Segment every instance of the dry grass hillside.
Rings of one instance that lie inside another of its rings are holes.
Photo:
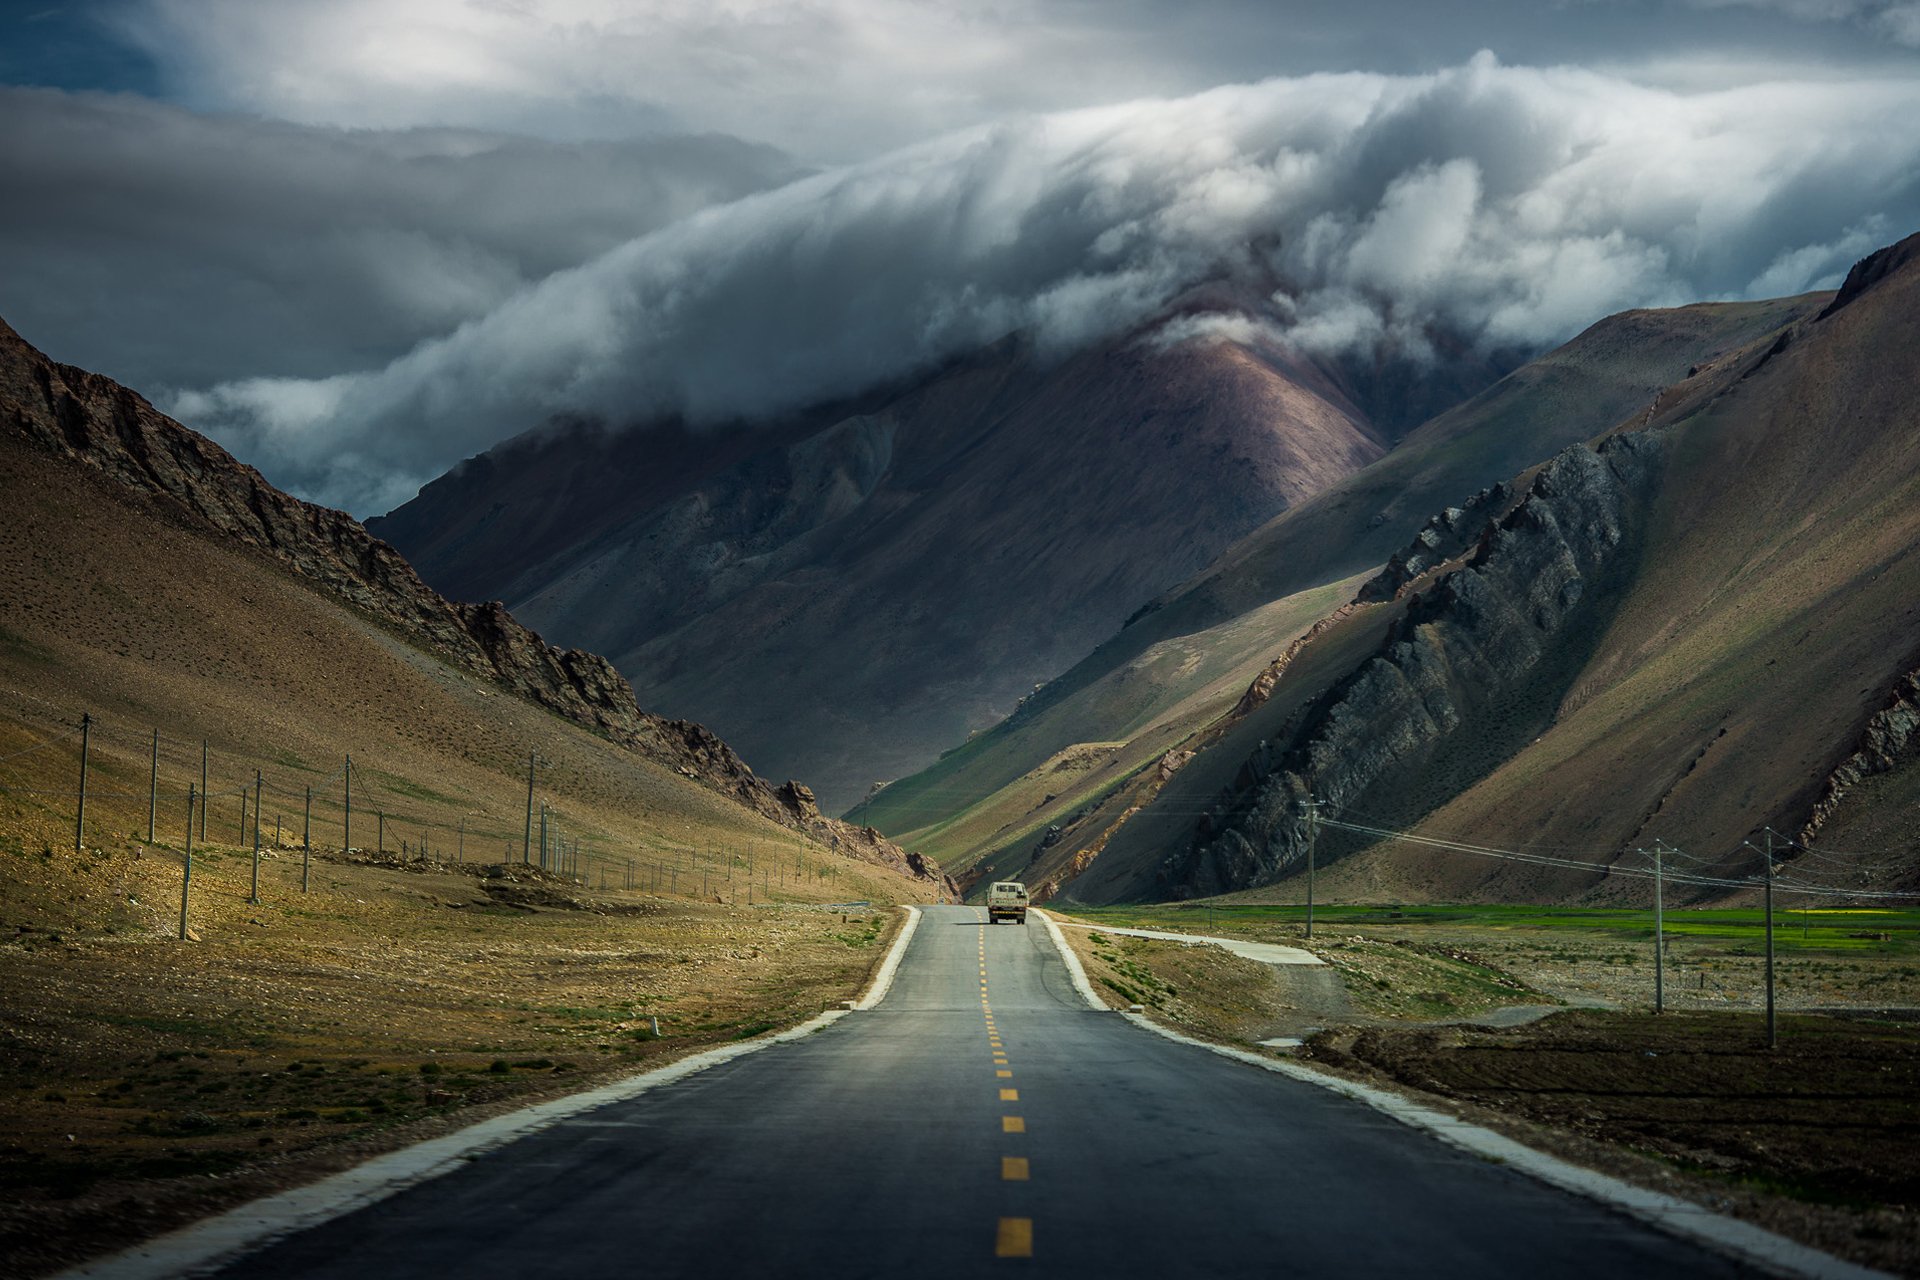
[[[31,356],[6,364],[0,436],[0,931],[0,1273],[37,1274],[536,1096],[568,1091],[640,1063],[785,1026],[858,993],[888,936],[889,905],[945,893],[891,847],[818,816],[804,787],[768,788],[711,736],[619,705],[625,686],[594,690],[596,713],[563,680],[594,669],[588,656],[557,654],[489,610],[462,615],[410,586],[402,564],[368,577],[344,517],[301,508],[137,400]],[[544,665],[556,680],[547,706],[521,695],[512,676]],[[479,622],[466,643],[508,648],[437,650],[432,636],[465,616]],[[535,757],[533,849],[526,850],[529,756]],[[203,743],[209,798],[189,820],[189,789],[200,791]],[[266,535],[333,530],[297,548]],[[214,518],[240,520],[253,540],[222,532]],[[342,828],[351,777],[352,840]],[[84,744],[87,804],[78,810]]]
[[[1028,866],[1037,882],[1072,880],[1113,848],[1112,863],[1155,856],[1148,847],[1179,843],[1240,765],[1209,749],[1187,770],[1185,755],[1213,739],[1199,736],[1316,622],[1351,599],[1361,577],[1403,546],[1428,516],[1572,444],[1626,421],[1641,422],[1664,387],[1825,304],[1826,294],[1764,303],[1696,306],[1616,315],[1416,429],[1389,454],[1284,512],[1177,591],[1154,604],[1072,670],[1040,690],[1014,715],[956,748],[927,770],[887,786],[849,813],[941,858],[958,874],[1009,874]],[[1050,761],[1076,742],[1127,740],[1098,769],[1060,778]],[[1279,726],[1270,713],[1251,726],[1220,726],[1248,750]],[[1168,753],[1186,775],[1170,782],[1150,776]],[[1060,837],[1029,862],[1052,825],[1062,826]]]
[[[1910,676],[1920,665],[1920,416],[1913,400],[1911,343],[1920,304],[1920,272],[1908,265],[1816,323],[1805,324],[1769,355],[1695,391],[1682,388],[1649,429],[1672,433],[1673,456],[1649,518],[1648,549],[1609,626],[1538,741],[1422,824],[1433,832],[1498,829],[1545,844],[1615,851],[1663,838],[1722,874],[1751,875],[1760,859],[1742,844],[1768,826],[1821,852],[1788,854],[1795,879],[1835,886],[1911,888],[1920,883],[1914,838],[1920,803],[1920,766],[1914,760]]]
[[[266,809],[289,837],[299,831],[306,788],[315,787],[315,843],[340,845],[345,757],[354,756],[356,847],[374,847],[381,812],[387,815],[387,846],[455,850],[465,836],[467,857],[497,859],[524,840],[528,755],[538,755],[536,802],[552,806],[555,826],[598,863],[655,862],[680,851],[805,849],[821,867],[845,861],[720,793],[440,660],[250,551],[225,547],[85,470],[0,437],[0,477],[11,519],[0,525],[0,589],[9,603],[0,635],[0,712],[7,720],[3,753],[28,750],[94,716],[89,829],[101,840],[145,835],[151,732],[161,731],[161,837],[177,840],[183,829],[187,787],[199,784],[200,742],[209,743],[209,835],[237,842],[241,791],[261,771]],[[71,847],[78,741],[72,737],[55,747],[0,763],[7,827],[18,840]],[[906,878],[847,866],[845,874],[889,897],[913,893]],[[66,778],[36,776],[47,757],[63,760]],[[814,895],[846,897],[846,880]]]
[[[1920,878],[1912,834],[1920,785],[1920,423],[1912,405],[1909,350],[1920,298],[1914,241],[1869,258],[1827,310],[1693,368],[1626,423],[1519,476],[1472,519],[1455,520],[1397,558],[1354,613],[1307,645],[1259,709],[1223,731],[1114,836],[1068,892],[1094,901],[1265,886],[1297,896],[1310,832],[1299,801],[1311,793],[1325,806],[1317,847],[1324,891],[1369,900],[1646,898],[1647,846],[1664,841],[1671,900],[1742,893],[1762,869],[1767,839],[1781,848],[1783,882],[1801,894],[1909,891]]]

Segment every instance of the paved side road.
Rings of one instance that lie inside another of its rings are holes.
[[[977,908],[945,907],[925,913],[886,1001],[812,1035],[572,1119],[487,1154],[444,1176],[274,1245],[226,1268],[225,1277],[460,1277],[464,1280],[661,1276],[940,1277],[1394,1276],[1715,1278],[1745,1273],[1735,1263],[1455,1149],[1329,1092],[1154,1036],[1083,1003],[1042,925],[988,926]]]

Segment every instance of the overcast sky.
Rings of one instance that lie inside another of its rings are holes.
[[[1920,2],[1856,0],[1477,0],[1462,4],[1251,0],[701,0],[102,0],[99,4],[0,4],[0,164],[14,197],[0,203],[0,314],[52,356],[120,377],[301,494],[367,514],[392,507],[449,465],[557,412],[717,418],[766,414],[905,374],[1017,328],[1059,351],[1139,326],[1188,285],[1227,273],[1283,281],[1278,336],[1308,347],[1415,343],[1430,324],[1487,344],[1547,345],[1624,306],[1787,293],[1831,284],[1860,253],[1920,227]]]

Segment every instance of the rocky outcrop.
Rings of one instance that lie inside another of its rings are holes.
[[[1851,268],[1838,293],[1818,318],[1823,320],[1840,310],[1920,256],[1920,233],[1908,237],[1897,243],[1880,249],[1860,260]]]
[[[1460,506],[1450,507],[1430,518],[1405,548],[1391,556],[1381,571],[1361,587],[1355,598],[1357,603],[1375,603],[1393,600],[1408,586],[1431,570],[1472,550],[1487,522],[1512,502],[1513,488],[1503,482],[1480,491]]]
[[[551,646],[496,602],[475,605],[450,602],[428,587],[403,557],[345,513],[309,504],[279,490],[216,444],[158,412],[145,398],[103,376],[50,361],[0,320],[0,430],[92,470],[189,525],[265,556],[439,658],[699,781],[779,823],[826,838],[851,856],[906,871],[915,858],[876,834],[823,818],[756,776],[729,746],[701,725],[656,717],[638,708],[630,685],[607,660],[594,653]],[[949,890],[945,877],[928,868],[914,872]]]
[[[1169,857],[1160,868],[1161,888],[1171,896],[1223,891],[1270,881],[1303,859],[1307,834],[1300,802],[1312,796],[1334,813],[1376,794],[1418,792],[1428,806],[1464,788],[1537,733],[1551,716],[1559,677],[1600,605],[1596,600],[1633,539],[1641,501],[1651,488],[1665,446],[1659,432],[1610,438],[1598,451],[1581,445],[1566,450],[1541,470],[1520,503],[1498,520],[1484,525],[1467,563],[1440,576],[1425,595],[1414,594],[1377,652],[1299,713],[1282,738],[1247,762],[1236,784],[1201,821],[1190,846]]]
[[[1810,845],[1853,788],[1867,777],[1890,772],[1920,756],[1920,669],[1909,671],[1890,691],[1884,707],[1868,719],[1852,751],[1828,776],[1822,791],[1798,837],[1799,845]]]
[[[1359,605],[1357,601],[1339,607],[1317,622],[1288,645],[1287,649],[1256,676],[1228,716],[1228,720],[1237,720],[1251,713],[1267,701],[1283,676],[1304,649],[1321,635],[1351,615]]]

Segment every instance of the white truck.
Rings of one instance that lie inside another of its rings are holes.
[[[1029,897],[1026,885],[1018,882],[995,882],[990,886],[987,898],[989,923],[997,923],[1004,918],[1019,924],[1025,923]]]

